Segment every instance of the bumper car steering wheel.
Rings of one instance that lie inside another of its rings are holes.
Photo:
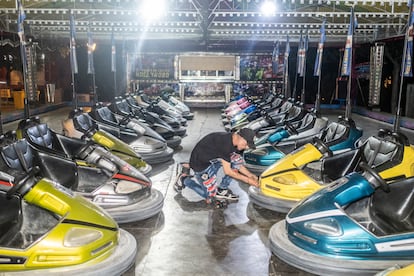
[[[36,166],[26,175],[22,178],[15,182],[18,182],[7,191],[6,196],[10,199],[14,194],[18,194],[22,196],[24,196],[37,182],[33,177],[38,173],[40,172],[40,168]]]
[[[390,189],[388,185],[382,177],[373,169],[367,164],[364,162],[362,162],[358,165],[364,170],[363,175],[375,188],[380,188],[385,192],[387,193],[390,192]]]
[[[333,152],[332,151],[320,138],[316,137],[314,137],[313,140],[313,142],[316,148],[323,154],[327,153],[329,157],[331,157],[333,156]]]
[[[297,130],[290,122],[286,122],[285,125],[287,131],[292,135],[297,135],[299,134]]]

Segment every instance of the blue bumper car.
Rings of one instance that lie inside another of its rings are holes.
[[[320,118],[314,113],[309,113],[299,122],[302,124],[295,124],[300,127],[296,129],[293,123],[288,123],[285,127],[277,129],[274,133],[260,137],[256,143],[256,149],[244,151],[244,159],[246,163],[246,167],[251,171],[257,174],[260,174],[273,164],[284,157],[287,154],[307,143],[311,143],[314,137],[319,137],[323,142],[328,142],[329,146],[332,151],[338,151],[350,148],[354,148],[358,139],[362,136],[362,131],[354,126],[353,121],[341,120],[332,123],[327,126],[328,123],[327,118]]]
[[[290,211],[285,219],[275,224],[270,230],[269,235],[271,251],[282,260],[303,270],[320,275],[372,275],[394,265],[405,266],[411,264],[414,260],[414,177],[404,178],[388,184],[372,169],[364,163],[360,163],[363,173],[352,173],[333,182],[329,185],[308,197]]]

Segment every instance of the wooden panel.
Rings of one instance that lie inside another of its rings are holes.
[[[3,98],[11,98],[11,94],[10,89],[0,89],[0,97]]]

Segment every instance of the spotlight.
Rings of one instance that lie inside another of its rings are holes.
[[[141,4],[140,11],[144,18],[148,20],[152,20],[160,18],[167,10],[167,3],[163,0],[146,0]]]
[[[263,2],[262,6],[261,7],[261,13],[266,16],[269,16],[275,13],[276,11],[276,6],[274,2],[275,1],[266,0],[268,1]]]

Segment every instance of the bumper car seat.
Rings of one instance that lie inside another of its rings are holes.
[[[165,139],[168,146],[172,148],[177,148],[181,143],[181,137],[175,135],[175,131],[167,124],[158,117],[154,117],[148,113],[144,113],[143,111],[135,109],[129,106],[125,99],[116,99],[109,107],[113,113],[123,116],[134,118],[138,120],[142,121],[147,124],[155,131],[159,134]]]
[[[182,125],[180,121],[176,118],[167,114],[159,113],[151,111],[144,107],[137,104],[137,102],[134,97],[129,94],[125,96],[125,99],[129,106],[130,106],[134,109],[142,110],[143,112],[147,112],[152,115],[158,117],[172,127],[176,133],[176,135],[183,137],[186,135],[186,130]]]
[[[89,113],[91,117],[99,124],[103,124],[120,130],[120,138],[136,150],[147,163],[152,164],[164,163],[171,160],[173,155],[173,150],[166,145],[165,139],[158,135],[154,135],[153,131],[146,127],[131,121],[127,117],[125,121],[119,121],[107,106],[103,106],[96,104]],[[156,139],[155,136],[159,136]]]
[[[38,170],[31,162],[30,149],[21,153],[20,148],[24,140],[0,149],[0,203],[2,207],[0,214],[0,254],[2,258],[0,269],[4,274],[15,273],[22,275],[44,275],[48,274],[61,275],[119,275],[125,272],[134,264],[137,250],[136,241],[134,237],[126,231],[119,229],[117,224],[107,213],[78,194],[72,192],[47,178],[42,178]]]
[[[89,115],[80,109],[76,109],[70,112],[68,119],[63,122],[63,131],[65,136],[89,141],[90,140],[104,147],[123,160],[132,165],[146,175],[149,175],[152,169],[151,165],[150,165],[144,161],[138,152],[134,151],[134,149],[120,139],[119,129],[96,124]]]
[[[364,170],[360,173],[353,173],[341,178],[334,182],[325,189],[320,190],[301,202],[290,211],[285,220],[276,223],[269,231],[270,247],[273,253],[284,261],[299,268],[318,275],[372,275],[393,265],[404,266],[412,264],[414,249],[410,242],[414,239],[414,218],[413,214],[414,200],[414,177],[400,179],[387,183],[369,166],[362,163],[360,167]]]
[[[333,181],[352,172],[359,171],[358,163],[364,162],[376,171],[388,182],[403,178],[414,176],[414,170],[411,165],[414,161],[414,150],[409,144],[405,136],[401,134],[396,135],[390,132],[384,135],[380,133],[378,136],[372,136],[365,140],[363,144],[357,148],[342,152],[333,155],[329,147],[319,140],[314,145],[310,144],[303,145],[303,153],[295,152],[290,154],[270,167],[262,173],[260,181],[260,189],[249,188],[249,196],[256,203],[261,206],[267,205],[270,209],[282,212],[287,212],[301,200],[324,187]]]
[[[20,140],[2,150],[8,154],[10,164],[20,162],[27,166],[31,163],[39,167],[43,176],[57,182],[76,193],[80,194],[107,210],[118,223],[142,220],[158,214],[162,210],[163,204],[163,195],[157,190],[152,188],[152,183],[147,177],[130,165],[121,167],[117,166],[112,155],[105,158],[102,148],[96,152],[88,144],[86,148],[67,141],[71,140],[77,141],[77,139],[61,136],[65,139],[58,140],[51,130],[44,124],[38,124],[24,129],[24,140]],[[66,155],[65,150],[71,147],[71,151],[75,151],[87,160],[91,160],[95,162],[79,164],[74,158],[78,155],[70,156]],[[66,140],[64,144],[60,142]]]

